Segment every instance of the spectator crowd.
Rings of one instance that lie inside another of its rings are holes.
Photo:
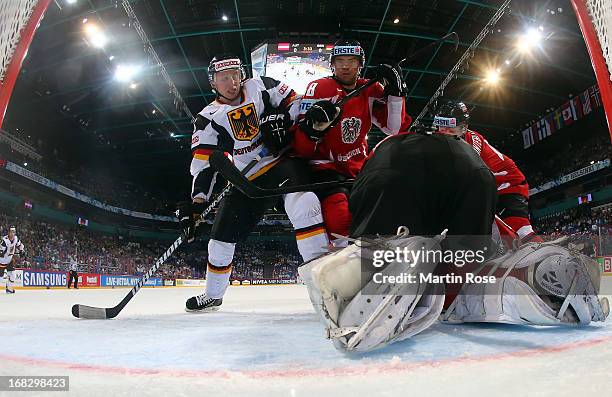
[[[563,148],[551,156],[542,156],[540,159],[534,156],[530,157],[528,162],[517,161],[517,164],[525,175],[531,189],[568,174],[581,169],[599,161],[611,158],[612,146],[609,135],[599,135],[579,144],[573,144],[569,142]]]
[[[37,269],[65,271],[72,257],[76,257],[80,272],[107,274],[128,274],[143,275],[167,248],[168,242],[153,241],[149,240],[129,241],[123,236],[109,235],[93,232],[85,227],[51,223],[38,219],[34,219],[2,210],[0,214],[0,225],[2,235],[6,235],[9,227],[14,225],[17,229],[17,234],[26,247],[26,255],[17,259],[17,266]],[[241,244],[237,247],[233,268],[233,278],[239,279],[250,278],[295,278],[301,259],[294,241],[286,242],[273,240]],[[206,243],[183,244],[159,269],[155,276],[169,278],[205,278],[207,258]]]
[[[543,217],[532,222],[536,231],[547,240],[553,240],[563,236],[570,236],[576,240],[588,241],[594,248],[591,255],[612,255],[612,205],[608,205],[593,209],[586,207],[575,208],[564,212]]]

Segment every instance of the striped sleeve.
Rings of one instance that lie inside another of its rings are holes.
[[[201,198],[207,201],[209,200],[217,181],[217,172],[210,168],[209,157],[213,151],[218,150],[231,153],[233,146],[233,141],[229,136],[225,128],[210,120],[198,114],[194,125],[194,129],[191,148],[192,152],[192,159],[190,167],[190,172],[193,178],[192,183],[192,198]]]

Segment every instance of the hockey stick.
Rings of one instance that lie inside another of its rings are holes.
[[[283,187],[268,189],[259,187],[245,177],[245,175],[239,171],[223,153],[219,151],[215,151],[210,155],[209,160],[211,167],[215,169],[227,180],[239,190],[248,197],[257,199],[262,198],[274,197],[290,193],[318,190],[340,186],[351,186],[355,180],[350,179],[345,181],[333,181]]]
[[[93,319],[107,319],[116,317],[148,280],[158,269],[172,254],[180,245],[184,241],[182,233],[155,263],[122,300],[115,307],[105,308],[95,307],[86,305],[76,304],[72,306],[72,315],[78,318]],[[218,205],[223,198],[233,186],[229,183],[216,197],[196,220],[196,226],[203,222],[205,217]],[[253,168],[265,154],[265,149],[243,169],[242,173],[245,174]],[[219,152],[224,158],[223,153]]]

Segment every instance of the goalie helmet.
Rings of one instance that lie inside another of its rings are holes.
[[[433,123],[433,126],[440,128],[449,128],[453,129],[457,127],[464,127],[459,130],[457,135],[463,135],[467,129],[470,117],[469,111],[466,105],[460,101],[449,101],[442,105],[436,110]]]
[[[364,67],[365,63],[365,53],[359,41],[353,40],[337,40],[334,44],[331,54],[330,61],[330,66],[333,72],[334,70],[333,61],[336,56],[355,56],[359,58],[361,67]]]
[[[238,56],[231,54],[221,54],[213,57],[209,64],[208,69],[208,78],[211,85],[214,81],[214,77],[217,72],[228,70],[240,70],[241,76],[241,81],[246,80],[246,74],[242,60]]]

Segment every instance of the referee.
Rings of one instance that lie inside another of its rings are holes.
[[[70,257],[69,272],[69,277],[68,284],[67,288],[70,289],[71,284],[74,279],[74,288],[78,290],[78,284],[77,286],[78,278],[78,265],[76,259],[72,257]]]

